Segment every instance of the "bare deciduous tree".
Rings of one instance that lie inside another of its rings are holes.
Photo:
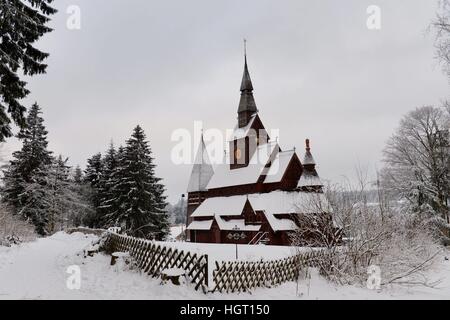
[[[371,184],[366,181],[367,175],[362,174],[359,168],[357,188],[350,184],[343,186],[327,186],[326,191],[329,206],[324,206],[322,201],[315,203],[317,214],[302,214],[298,216],[299,229],[291,234],[291,238],[299,253],[306,249],[297,246],[319,246],[328,253],[315,262],[321,274],[332,281],[342,284],[365,284],[368,278],[367,269],[373,265],[380,267],[382,273],[381,285],[398,284],[434,286],[426,273],[440,249],[424,223],[418,223],[413,216],[398,209],[398,202],[380,204],[380,200],[386,199],[382,189],[375,193],[381,198],[374,202],[367,201],[367,187]],[[307,208],[312,208],[310,203]],[[332,221],[330,224],[330,212]]]
[[[436,34],[436,42],[435,40],[436,52],[437,57],[443,65],[444,70],[450,79],[450,0],[439,0],[439,9],[436,15],[436,19],[432,22],[432,26]]]

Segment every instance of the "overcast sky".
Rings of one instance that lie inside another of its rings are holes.
[[[194,120],[203,120],[206,128],[229,129],[235,125],[243,63],[243,37],[247,38],[249,67],[255,89],[254,93],[261,119],[267,128],[280,129],[280,144],[285,150],[296,146],[302,158],[305,138],[310,138],[319,173],[325,180],[338,181],[344,176],[352,176],[358,163],[373,171],[381,166],[381,152],[385,143],[396,127],[401,116],[417,106],[436,105],[450,96],[449,83],[434,58],[433,37],[425,32],[435,13],[437,0],[339,1],[271,0],[200,0],[178,1],[122,0],[56,0],[55,5],[59,11],[50,24],[55,30],[40,41],[38,47],[49,53],[47,74],[30,78],[28,105],[36,100],[43,108],[51,149],[70,158],[70,164],[84,167],[87,158],[97,152],[103,152],[111,139],[117,144],[123,144],[138,123],[147,133],[157,164],[157,173],[164,181],[170,202],[177,201],[186,190],[191,166],[172,164],[171,151],[176,143],[171,141],[171,133],[178,128],[193,130]],[[81,30],[70,30],[66,27],[67,7],[77,4],[81,10]],[[381,7],[381,30],[369,30],[366,25],[368,6],[373,4]],[[20,146],[11,139],[3,149],[6,155]]]

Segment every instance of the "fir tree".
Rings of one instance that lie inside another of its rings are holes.
[[[73,210],[69,213],[68,220],[68,224],[72,226],[90,225],[91,222],[96,215],[96,208],[93,207],[92,200],[93,189],[89,183],[85,182],[83,171],[78,164],[73,173],[71,188],[73,193],[78,201],[76,205],[72,206]]]
[[[103,179],[102,176],[104,168],[101,154],[99,152],[87,160],[87,166],[85,170],[84,181],[86,183],[91,187],[91,191],[90,200],[92,205],[95,209],[95,213],[92,213],[85,218],[85,223],[90,227],[100,227],[101,214],[99,210],[101,202],[101,195],[100,191],[102,188],[102,183]]]
[[[118,152],[119,165],[116,172],[117,183],[114,188],[118,207],[117,211],[109,216],[110,223],[121,226],[130,234],[146,238],[163,239],[169,234],[169,225],[167,213],[165,211],[166,205],[163,186],[155,175],[154,171],[155,167],[154,160],[144,132],[139,125],[134,130],[132,136],[126,143],[126,147]]]
[[[74,173],[74,178],[73,176],[75,183],[80,184],[82,183],[83,179],[83,173],[79,165],[77,165],[77,166]]]
[[[116,196],[113,189],[116,184],[117,184],[116,173],[118,165],[117,152],[114,147],[112,141],[103,160],[103,165],[102,180],[100,184],[100,188],[99,193],[100,200],[99,213],[101,217],[103,223],[107,223],[108,219],[107,217],[112,213],[117,211],[117,205]]]
[[[67,216],[71,202],[73,197],[71,187],[71,183],[69,180],[69,176],[70,168],[67,164],[68,159],[63,159],[61,155],[52,163],[49,172],[47,182],[45,186],[50,209],[49,210],[49,225],[47,229],[49,233],[53,233],[56,229],[58,225],[62,225],[67,220]]]
[[[53,163],[49,171],[47,183],[45,186],[50,208],[49,211],[49,224],[47,229],[50,234],[60,229],[81,223],[83,216],[90,212],[93,213],[92,207],[90,206],[88,197],[80,189],[80,184],[70,179],[70,173],[71,169],[67,164],[68,158],[64,159],[60,155]]]
[[[18,74],[19,70],[26,76],[31,76],[38,74],[45,73],[47,65],[42,63],[48,54],[40,51],[32,45],[41,37],[52,30],[46,26],[49,20],[49,16],[57,11],[49,5],[53,0],[2,0],[0,3],[0,141],[4,141],[6,137],[12,136],[11,128],[10,124],[11,120],[23,129],[26,124],[24,116],[26,109],[19,101],[29,94],[25,81],[21,80]]]
[[[2,200],[13,207],[16,213],[21,215],[26,219],[32,220],[36,227],[38,232],[42,234],[47,219],[45,209],[45,204],[41,198],[40,190],[37,190],[37,186],[46,183],[49,167],[53,160],[51,152],[47,150],[47,132],[44,125],[39,106],[35,103],[30,110],[27,119],[27,126],[18,136],[22,141],[22,149],[13,153],[13,158],[4,172],[4,185],[1,191],[2,195]]]

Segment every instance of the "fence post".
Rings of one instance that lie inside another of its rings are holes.
[[[209,281],[208,264],[208,256],[209,255],[205,254],[205,261],[206,259],[205,268],[205,284],[208,289]]]

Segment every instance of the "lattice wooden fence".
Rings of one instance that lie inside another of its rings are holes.
[[[243,292],[258,287],[272,287],[290,281],[297,281],[300,270],[307,267],[318,267],[320,262],[328,254],[324,251],[319,250],[302,253],[284,259],[268,261],[249,261],[215,262],[216,268],[212,274],[212,286],[209,291],[214,292]],[[108,232],[105,246],[111,253],[116,251],[127,252],[133,257],[138,267],[146,273],[154,277],[159,277],[162,271],[167,268],[180,268],[186,271],[187,277],[191,283],[195,284],[195,290],[202,288],[205,293],[208,289],[208,255],[198,255],[185,251],[171,248],[143,239]]]
[[[167,268],[180,268],[186,271],[186,275],[190,282],[195,284],[195,291],[200,288],[205,289],[208,287],[208,256],[194,254],[180,250],[166,247],[146,240],[108,232],[108,234],[105,245],[111,252],[119,251],[122,252],[128,252],[133,258],[140,269],[144,272],[154,277],[159,277],[162,271]]]
[[[242,292],[257,287],[272,287],[290,281],[296,281],[299,275],[299,271],[303,268],[308,267],[318,267],[318,261],[328,253],[321,251],[314,251],[306,253],[302,253],[294,256],[279,260],[252,262],[241,261],[216,263],[216,268],[213,272],[213,287],[212,292]]]

